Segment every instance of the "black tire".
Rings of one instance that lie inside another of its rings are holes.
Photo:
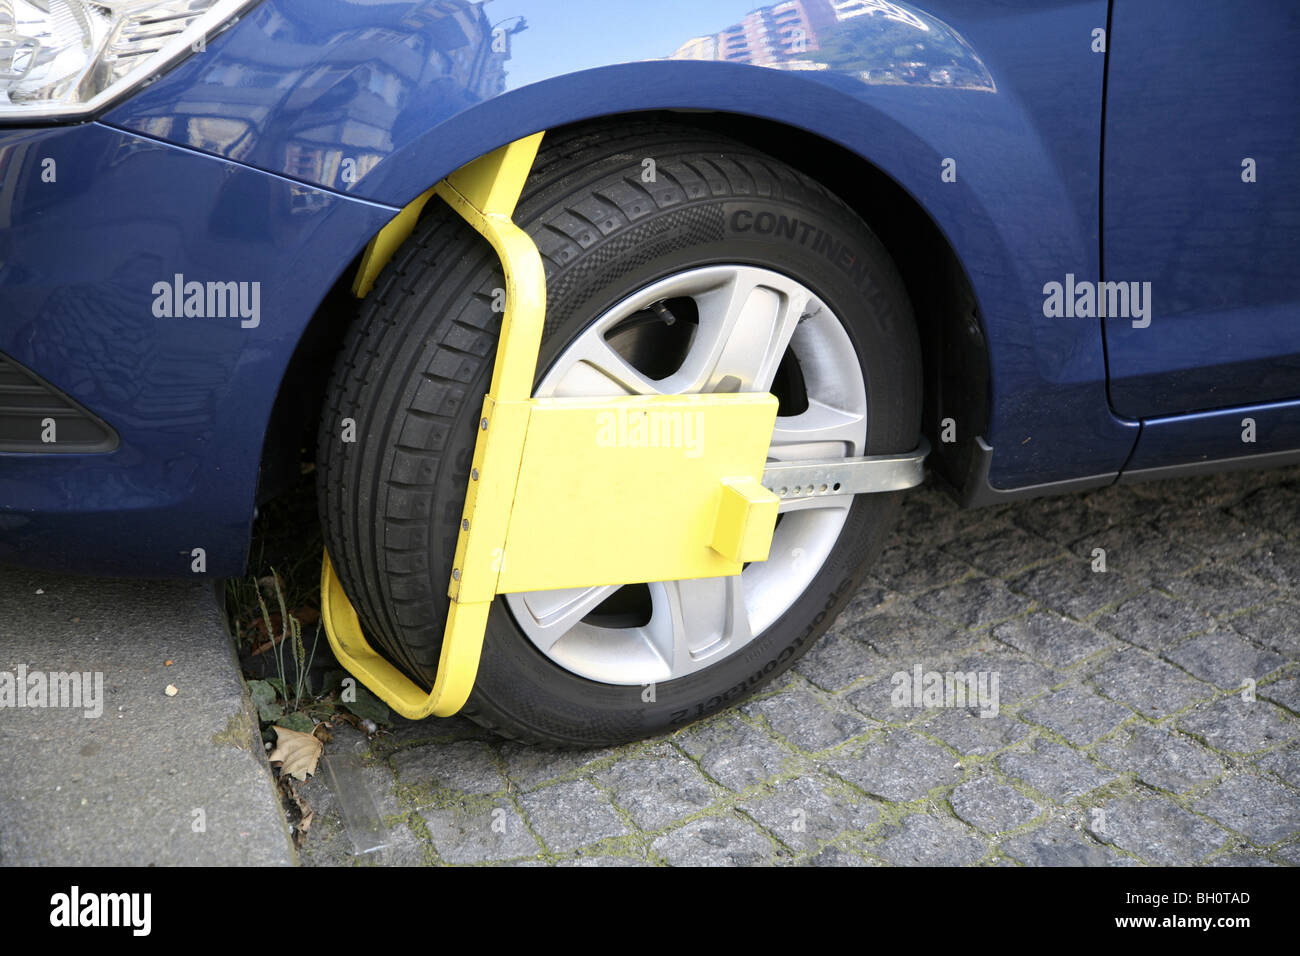
[[[867,454],[897,453],[916,447],[921,411],[921,357],[911,310],[898,273],[881,244],[857,216],[818,184],[754,149],[698,130],[658,122],[639,121],[548,134],[515,217],[542,251],[548,279],[548,309],[538,375],[585,325],[624,296],[686,266],[737,262],[780,270],[814,289],[846,326],[863,370],[869,411]],[[491,247],[436,199],[367,297],[337,359],[319,434],[318,492],[326,542],[338,574],[371,641],[414,678],[429,687],[436,670],[448,601],[446,594],[483,394],[488,386],[501,316],[492,310],[493,291],[504,283]],[[897,494],[858,497],[827,563],[789,610],[749,644],[702,671],[656,686],[654,703],[644,701],[641,687],[599,683],[568,672],[539,652],[521,631],[502,599],[493,604],[477,684],[463,713],[506,736],[557,746],[611,745],[665,732],[737,702],[791,666],[851,598],[897,518]],[[812,228],[760,233],[753,224],[792,217]],[[657,183],[642,184],[643,159],[655,159]],[[355,419],[356,443],[340,441],[342,420]]]

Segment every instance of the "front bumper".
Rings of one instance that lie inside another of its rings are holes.
[[[243,571],[267,424],[287,363],[320,302],[368,241],[396,212],[390,207],[349,198],[195,151],[92,123],[40,130],[0,129],[0,352],[29,369],[109,425],[120,438],[116,448],[108,452],[48,454],[0,452],[0,562],[117,576],[182,577],[197,573],[226,577]],[[155,286],[175,283],[177,275],[187,282],[232,284],[257,292],[258,321],[214,314],[162,315]]]

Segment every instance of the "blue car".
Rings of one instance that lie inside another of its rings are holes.
[[[801,469],[920,458],[966,507],[1219,469],[1267,467],[1300,460],[1300,7],[1290,0],[1188,5],[1164,0],[788,0],[753,9],[754,0],[139,0],[0,0],[0,562],[97,575],[226,578],[245,572],[254,515],[314,461],[327,554],[371,646],[423,689],[436,680],[458,535],[504,310],[503,261],[433,187],[472,162],[545,131],[513,217],[541,254],[548,303],[533,395],[539,399],[766,391],[779,401],[768,461]],[[604,744],[657,734],[732,704],[791,666],[852,596],[895,522],[903,493],[866,484],[782,495],[768,557],[730,576],[507,593],[493,602],[467,715],[509,736],[554,744]]]

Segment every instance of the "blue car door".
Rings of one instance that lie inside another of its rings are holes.
[[[1114,0],[1109,31],[1103,154],[1103,277],[1149,299],[1139,301],[1147,316],[1125,314],[1122,294],[1113,303],[1121,314],[1104,318],[1111,404],[1116,412],[1128,418],[1146,418],[1300,397],[1300,140],[1300,5],[1293,0],[1238,0],[1187,5],[1181,0]]]

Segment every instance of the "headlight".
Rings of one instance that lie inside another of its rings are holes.
[[[0,121],[66,119],[87,115],[110,103],[186,55],[202,49],[206,38],[257,0],[0,0]]]

